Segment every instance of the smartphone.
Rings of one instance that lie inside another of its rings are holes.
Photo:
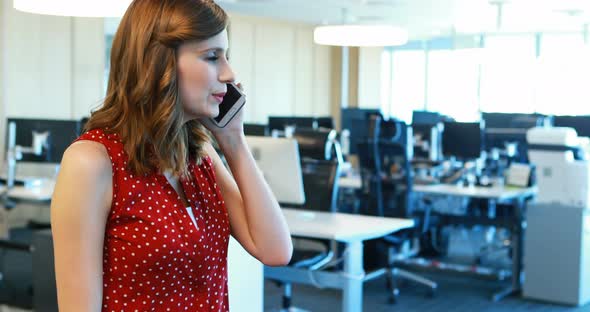
[[[226,126],[235,116],[244,105],[245,103],[245,94],[243,94],[235,84],[229,83],[227,86],[227,90],[222,102],[220,103],[219,110],[219,116],[210,119],[216,126],[222,128]]]

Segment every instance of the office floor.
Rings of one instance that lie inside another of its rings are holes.
[[[378,312],[392,311],[423,312],[526,312],[534,311],[545,312],[590,312],[590,305],[578,308],[555,305],[511,297],[495,303],[489,300],[489,295],[496,290],[501,284],[493,282],[461,277],[451,277],[438,274],[428,276],[439,282],[439,288],[434,298],[426,298],[423,289],[408,283],[401,288],[401,293],[397,303],[393,306],[387,303],[387,296],[384,279],[379,279],[366,283],[364,288],[363,311]],[[322,289],[299,285],[293,285],[293,298],[294,306],[315,312],[328,312],[341,311],[341,292],[336,290]],[[282,290],[274,282],[266,281],[265,286],[264,312],[278,311],[281,302]]]
[[[529,312],[590,312],[590,304],[584,307],[577,308],[555,305],[513,297],[508,298],[496,303],[489,301],[489,295],[500,288],[502,284],[493,282],[463,277],[455,277],[439,274],[432,274],[428,276],[439,283],[439,287],[434,298],[426,298],[424,288],[408,283],[402,286],[400,296],[397,304],[391,305],[387,303],[387,295],[384,278],[366,283],[364,287],[364,306],[363,311],[372,312],[390,311],[451,312]],[[328,312],[341,311],[341,291],[326,289],[319,289],[308,286],[293,285],[293,299],[294,305],[315,312]],[[281,304],[282,289],[270,281],[265,281],[264,312],[277,311]],[[10,268],[10,275],[30,277],[30,273],[25,269],[31,265],[30,260],[26,255],[14,254],[2,264]],[[4,288],[0,287],[0,302],[4,296],[17,298],[16,304],[23,300],[29,300],[25,285],[13,284],[15,292],[12,296]],[[0,305],[0,312],[30,312],[30,310],[24,310]],[[25,241],[30,238],[30,234],[25,231],[15,231],[14,235]]]

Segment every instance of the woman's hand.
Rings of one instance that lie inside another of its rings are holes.
[[[231,141],[232,139],[239,138],[243,135],[243,116],[244,108],[242,107],[232,119],[225,127],[221,128],[217,126],[208,118],[204,118],[199,121],[210,131],[221,146],[227,141]],[[244,93],[242,83],[237,83],[236,85],[242,93]]]

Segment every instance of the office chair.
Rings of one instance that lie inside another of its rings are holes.
[[[26,309],[31,309],[33,305],[32,299],[33,293],[33,288],[32,283],[24,285],[26,289],[22,288],[21,284],[19,289],[19,284],[13,283],[14,279],[14,274],[10,279],[8,268],[6,268],[6,258],[8,251],[22,253],[20,252],[32,254],[33,250],[31,245],[27,243],[15,240],[7,239],[0,239],[0,304],[5,304]]]
[[[339,144],[336,139],[336,131],[332,129],[323,129],[297,128],[293,135],[298,142],[300,151],[302,171],[306,202],[303,207],[296,208],[314,211],[322,211],[333,212],[337,211],[338,185],[342,161],[342,156]],[[337,246],[337,242],[317,239],[303,238],[296,238],[297,242],[304,246],[294,248],[292,259],[288,265],[299,268],[304,268],[313,271],[326,267],[335,257]],[[292,306],[292,290],[291,283],[281,283],[284,287],[281,312],[285,311],[304,311]]]
[[[406,218],[411,217],[411,212],[414,206],[413,185],[410,163],[411,154],[408,150],[406,125],[399,121],[393,121],[399,124],[396,128],[398,133],[392,136],[391,133],[383,135],[381,131],[382,121],[379,116],[373,116],[370,125],[370,137],[367,141],[359,143],[358,150],[362,181],[362,190],[366,202],[364,214],[388,217],[397,217]],[[427,231],[429,214],[426,213],[420,228],[399,231],[376,241],[385,245],[388,250],[394,249],[398,255],[394,258],[389,257],[389,251],[386,264],[388,277],[387,284],[390,293],[389,302],[395,303],[399,294],[399,290],[395,280],[399,277],[427,286],[429,291],[428,295],[433,296],[438,284],[411,272],[398,268],[396,262],[405,258],[413,257],[418,253],[417,249],[399,255],[400,251],[408,247],[410,242]],[[381,265],[380,262],[373,265]]]

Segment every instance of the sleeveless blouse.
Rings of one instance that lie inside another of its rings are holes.
[[[194,161],[189,162],[188,167],[191,177],[180,181],[195,219],[194,223],[177,193],[160,172],[141,176],[133,175],[127,168],[128,157],[117,134],[108,134],[99,129],[87,132],[77,139],[95,141],[105,146],[112,163],[113,194],[111,207],[106,224],[103,252],[103,288],[102,311],[229,311],[227,278],[227,253],[230,231],[228,214],[217,183],[211,159],[206,156],[199,165]]]

